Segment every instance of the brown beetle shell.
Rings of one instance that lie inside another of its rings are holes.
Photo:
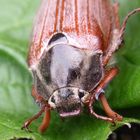
[[[43,49],[44,49],[43,44],[47,44],[53,35],[58,32],[62,32],[66,34],[67,37],[69,37],[69,42],[73,44],[76,42],[76,46],[80,48],[84,48],[93,50],[93,51],[97,50],[101,50],[104,52],[107,48],[110,41],[111,35],[111,31],[114,25],[112,23],[113,18],[112,17],[113,10],[109,0],[43,0],[40,7],[35,23],[33,31],[33,36],[31,42],[31,46],[29,52],[28,59],[28,63],[29,67],[31,67],[37,63],[40,58],[41,58]]]

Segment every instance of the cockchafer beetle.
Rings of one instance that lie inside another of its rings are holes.
[[[95,116],[96,118],[112,122],[122,120],[122,116],[113,111],[110,107],[103,93],[106,85],[117,75],[118,71],[117,67],[108,68],[107,64],[115,51],[119,49],[122,43],[126,24],[130,16],[140,11],[140,8],[134,10],[126,16],[121,26],[120,27],[118,12],[119,6],[117,1],[112,4],[110,0],[43,0],[38,13],[34,27],[32,40],[28,58],[28,65],[33,75],[34,81],[32,89],[32,95],[37,103],[39,103],[41,109],[40,112],[25,122],[22,128],[29,130],[28,127],[32,121],[36,119],[44,112],[45,114],[42,123],[39,128],[40,132],[44,132],[48,127],[50,120],[50,111],[55,110],[59,113],[60,117],[66,117],[78,115],[82,112],[83,105],[88,106],[91,115]],[[95,113],[92,105],[98,97],[102,104],[107,116],[102,116]]]

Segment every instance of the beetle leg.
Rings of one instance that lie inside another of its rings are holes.
[[[92,106],[93,103],[95,102],[95,98],[96,97],[92,98],[92,105],[91,103],[90,101],[89,106],[90,114],[94,116],[98,119],[101,119],[106,121],[113,122],[113,119],[108,117],[103,116],[96,114]]]
[[[31,118],[26,121],[25,122],[21,129],[24,129],[30,132],[32,131],[29,129],[29,125],[35,120],[39,118],[42,114],[44,112],[45,106],[43,106],[40,111]]]
[[[122,120],[122,116],[119,115],[110,108],[104,95],[100,95],[98,94],[103,92],[102,91],[111,80],[117,75],[118,71],[118,69],[116,68],[111,68],[106,74],[102,81],[100,83],[94,91],[94,92],[91,97],[89,103],[89,105],[90,113],[96,117],[97,118],[101,118],[99,119],[106,120],[111,122],[115,122],[113,121],[117,120],[119,121]],[[96,97],[96,95],[99,95],[99,99],[100,99],[106,113],[109,117],[106,117],[98,115],[94,112],[92,105],[95,101]]]
[[[35,98],[36,102],[40,104],[41,108],[41,110],[35,115],[31,118],[27,120],[24,124],[21,129],[24,129],[30,132],[32,131],[28,129],[30,128],[28,128],[31,123],[35,120],[39,118],[43,113],[44,111],[45,113],[42,123],[39,128],[40,133],[41,132],[44,132],[47,128],[49,124],[50,120],[50,108],[47,102],[39,95],[38,94],[35,89],[33,85],[32,90],[32,96]]]
[[[36,91],[34,86],[32,86],[32,93],[31,94],[34,98],[37,104],[38,103],[39,103],[41,107],[41,103],[43,103],[44,102],[45,104],[45,101],[42,96],[39,95]]]
[[[116,121],[120,121],[124,118],[123,117],[112,110],[108,103],[106,98],[104,94],[100,94],[99,98],[101,102],[105,112],[106,112],[107,116],[108,116],[114,120],[112,121],[118,120]]]
[[[113,29],[112,34],[112,41],[111,41],[109,46],[103,57],[103,64],[105,67],[108,63],[108,62],[110,59],[113,53],[119,49],[123,41],[125,31],[127,22],[129,18],[130,17],[135,14],[139,12],[140,12],[140,8],[136,8],[138,9],[135,9],[129,13],[128,14],[125,18],[120,29],[116,28]]]
[[[48,127],[50,122],[50,116],[51,118],[50,113],[50,109],[47,108],[49,107],[45,107],[45,113],[42,123],[39,128],[39,130],[42,134]]]
[[[126,26],[126,25],[128,21],[129,18],[133,15],[139,12],[140,12],[140,8],[136,8],[138,9],[135,9],[132,11],[128,13],[123,22],[122,25],[120,32],[120,37],[122,40],[125,32]]]

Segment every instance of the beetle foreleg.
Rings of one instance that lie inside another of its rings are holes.
[[[45,112],[44,117],[42,123],[39,128],[39,130],[42,134],[48,127],[50,122],[50,116],[51,118],[50,113],[50,109],[47,107],[45,107]]]
[[[99,95],[99,99],[100,99],[103,106],[104,110],[109,117],[106,117],[98,115],[93,111],[92,105],[95,101],[96,97],[96,94],[98,94],[102,92],[102,88],[103,90],[109,82],[117,75],[118,71],[118,69],[117,68],[113,68],[108,71],[103,79],[94,91],[94,92],[91,97],[90,100],[89,105],[90,113],[96,117],[98,118],[112,122],[114,122],[116,120],[120,121],[121,119],[122,121],[122,116],[121,116],[115,112],[110,108],[106,99],[104,95]]]
[[[29,129],[29,125],[35,120],[39,118],[41,116],[45,109],[45,106],[43,106],[40,111],[31,118],[26,121],[25,122],[21,129],[24,129],[30,132],[32,131]]]
[[[104,94],[100,94],[99,98],[101,102],[105,112],[106,112],[107,116],[113,119],[113,121],[118,120],[116,121],[120,121],[124,118],[123,117],[112,110],[108,103]]]
[[[119,49],[123,41],[125,31],[127,22],[130,17],[135,14],[139,12],[140,12],[140,8],[136,9],[135,8],[132,12],[128,13],[128,14],[125,18],[122,24],[122,25],[121,29],[115,28],[113,29],[112,34],[112,41],[111,41],[107,50],[104,55],[103,60],[103,64],[104,66],[107,65],[107,64],[111,57],[113,53]]]
[[[39,118],[43,113],[44,112],[45,112],[44,117],[42,123],[39,128],[39,131],[42,133],[46,130],[49,124],[50,120],[50,108],[48,104],[36,91],[34,87],[33,85],[32,90],[32,96],[35,98],[36,102],[40,104],[41,108],[41,110],[35,115],[31,118],[27,120],[24,124],[21,129],[24,129],[30,132],[32,131],[28,129],[30,128],[28,128],[31,123],[35,120]]]
[[[108,117],[103,116],[96,114],[92,106],[92,105],[95,101],[95,98],[92,98],[92,104],[89,103],[89,107],[90,113],[91,114],[97,118],[97,119],[101,119],[106,121],[113,122],[113,119]]]

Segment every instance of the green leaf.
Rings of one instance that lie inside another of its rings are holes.
[[[76,139],[81,140],[106,140],[111,132],[111,131],[124,124],[128,122],[140,122],[140,115],[139,111],[140,103],[140,56],[139,54],[140,50],[140,39],[139,41],[140,32],[139,28],[140,14],[130,18],[126,31],[125,36],[125,46],[116,54],[117,58],[117,64],[120,68],[120,72],[118,76],[111,82],[106,91],[106,96],[109,96],[108,100],[113,108],[119,110],[118,112],[122,114],[125,118],[122,122],[118,123],[115,128],[108,123],[94,118],[89,115],[86,110],[81,116],[66,119],[63,121],[61,120],[56,112],[52,112],[52,117],[50,126],[45,134],[41,135],[37,130],[38,127],[41,122],[43,116],[37,120],[31,125],[32,133],[21,130],[21,126],[26,119],[37,113],[39,109],[32,98],[30,93],[31,93],[32,78],[27,68],[26,59],[32,26],[32,21],[40,2],[39,0],[32,1],[30,0],[18,1],[20,0],[0,0],[0,10],[1,8],[0,17],[0,100],[0,140],[6,140],[22,138],[26,138],[36,140],[61,140],[65,139],[70,140]],[[139,6],[140,2],[139,0],[135,0],[135,2],[131,2],[128,0],[121,0],[120,3],[120,8],[121,22],[127,13],[131,10]],[[100,109],[96,109],[101,113]]]

